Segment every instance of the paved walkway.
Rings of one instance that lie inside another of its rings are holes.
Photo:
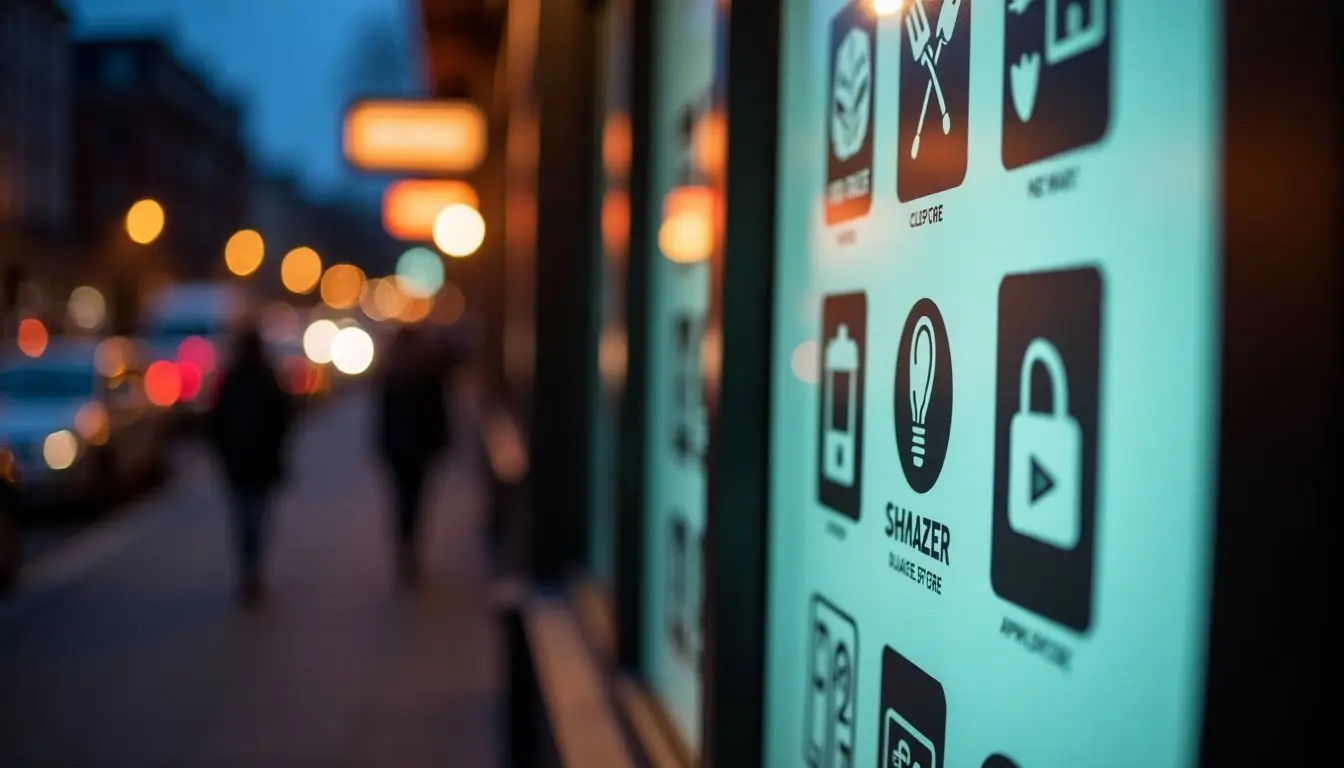
[[[295,438],[295,476],[280,500],[272,531],[270,600],[258,613],[243,613],[234,605],[223,503],[212,465],[198,461],[138,509],[51,552],[26,575],[28,587],[0,608],[0,766],[329,766],[454,767],[496,766],[501,724],[501,643],[487,603],[480,516],[483,495],[472,479],[481,461],[464,447],[434,491],[433,518],[426,532],[427,582],[418,594],[396,590],[387,538],[386,488],[369,460],[368,400],[355,391],[311,414]]]

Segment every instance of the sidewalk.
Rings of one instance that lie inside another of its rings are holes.
[[[223,501],[211,466],[198,464],[132,514],[69,545],[76,554],[48,568],[51,573],[7,611],[0,604],[0,765],[191,766],[495,766],[501,733],[501,649],[487,600],[480,518],[483,495],[471,478],[480,459],[461,449],[451,471],[436,484],[426,540],[427,582],[418,594],[401,594],[395,586],[387,536],[386,490],[368,455],[368,401],[356,391],[314,413],[294,439],[294,475],[273,518],[269,603],[257,613],[244,613],[234,605]],[[70,583],[47,589],[62,574],[76,574]]]

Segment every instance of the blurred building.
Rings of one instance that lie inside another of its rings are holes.
[[[55,0],[0,0],[0,303],[7,318],[19,302],[39,314],[56,293],[48,281],[59,275],[67,245],[64,241],[70,214],[70,129],[68,19]]]
[[[95,257],[104,280],[116,283],[113,292],[122,302],[133,301],[147,275],[196,280],[223,276],[223,245],[247,219],[248,169],[240,125],[240,108],[218,93],[205,78],[186,67],[164,42],[152,37],[88,39],[74,44],[74,118],[79,129],[74,134],[74,211],[77,227],[88,251]],[[128,240],[122,224],[130,205],[143,197],[156,199],[165,210],[166,224],[160,238],[149,246],[136,246]]]

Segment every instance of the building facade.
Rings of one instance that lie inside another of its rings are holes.
[[[59,264],[67,254],[64,238],[70,219],[70,77],[67,17],[54,0],[5,0],[0,3],[0,303],[7,318],[23,305],[35,313],[53,297],[49,280],[60,273]]]
[[[205,79],[182,64],[164,42],[150,38],[80,40],[74,47],[74,120],[88,129],[75,132],[74,217],[82,242],[124,291],[129,282],[151,272],[179,280],[211,279],[223,275],[223,247],[232,233],[245,224],[248,186],[248,169],[241,131],[241,109],[217,92]],[[148,248],[136,248],[126,237],[122,223],[129,206],[146,197],[162,204],[166,222],[161,237]]]

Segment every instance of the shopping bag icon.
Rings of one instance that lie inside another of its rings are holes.
[[[1008,521],[1014,531],[1060,549],[1071,550],[1077,547],[1081,536],[1082,508],[1081,502],[1082,432],[1079,422],[1069,414],[1067,371],[1058,349],[1046,339],[1036,338],[1028,345],[1021,367],[1019,411],[1011,418]],[[1042,365],[1049,377],[1052,395],[1049,412],[1033,411],[1031,407],[1031,375],[1036,364]]]

